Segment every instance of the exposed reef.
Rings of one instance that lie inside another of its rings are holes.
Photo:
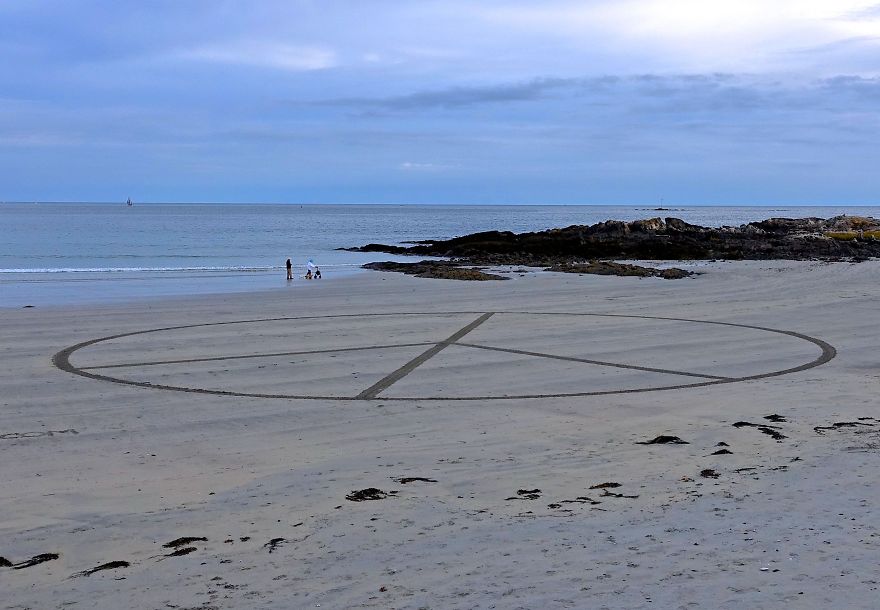
[[[666,279],[680,279],[692,276],[692,272],[676,268],[662,269],[637,265],[620,263],[609,261],[592,261],[587,263],[558,264],[548,267],[547,271],[570,273],[604,275],[646,277],[660,277]]]
[[[630,222],[608,221],[589,226],[575,225],[563,228],[517,234],[504,231],[487,231],[447,240],[425,241],[406,246],[373,244],[347,249],[352,251],[445,257],[471,265],[523,265],[570,271],[577,265],[588,266],[597,259],[675,260],[722,259],[747,260],[788,259],[793,260],[821,259],[825,260],[862,259],[880,256],[880,220],[868,217],[839,216],[829,219],[811,218],[793,219],[775,218],[734,227],[709,228],[690,224],[676,218],[655,218]]]
[[[497,280],[507,280],[508,278],[494,274],[486,273],[478,269],[463,267],[458,262],[450,261],[422,261],[414,263],[402,263],[385,261],[365,264],[362,268],[384,271],[399,272],[424,278],[464,280],[474,281]]]

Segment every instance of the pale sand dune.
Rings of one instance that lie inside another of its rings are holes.
[[[876,506],[880,479],[880,351],[876,348],[880,301],[880,263],[718,263],[695,265],[705,274],[685,281],[530,273],[507,282],[452,282],[376,273],[266,293],[158,301],[107,308],[0,309],[0,554],[15,564],[45,552],[59,557],[25,569],[0,568],[0,608],[805,608],[874,608],[878,600],[880,529]],[[328,397],[315,399],[261,398],[151,389],[86,378],[53,367],[52,354],[82,341],[151,328],[330,314],[344,317],[203,326],[124,337],[73,352],[71,361],[88,372],[138,382],[243,393]],[[718,385],[712,382],[794,368],[823,356],[819,346],[799,338],[743,328],[635,318],[524,315],[487,312],[553,312],[615,314],[716,321],[794,331],[833,345],[838,356],[821,366],[781,376]],[[707,383],[711,385],[664,391],[499,400],[504,395],[569,394]],[[345,495],[369,487],[398,492],[378,501],[350,502]],[[162,545],[181,537],[208,538],[180,546],[196,550],[173,558]],[[679,436],[689,445],[637,445],[660,434]],[[733,427],[739,421],[771,426],[787,438],[778,442],[755,426]],[[87,576],[70,576],[112,561],[131,563]],[[437,344],[474,325],[458,342],[482,347]],[[424,353],[423,364],[386,378]],[[398,312],[438,315],[357,316]],[[713,456],[722,441],[733,454]],[[398,483],[399,476],[437,480]],[[857,424],[815,431],[838,421]],[[773,413],[788,421],[774,423],[763,418]],[[588,489],[610,481],[620,487]]]

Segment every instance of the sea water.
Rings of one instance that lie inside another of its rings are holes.
[[[375,260],[406,260],[385,254],[344,252],[337,248],[374,243],[396,244],[425,239],[444,239],[485,230],[531,231],[604,221],[673,216],[701,226],[737,225],[770,217],[828,217],[841,214],[880,216],[880,207],[849,206],[835,207],[687,207],[658,210],[644,206],[490,206],[234,204],[178,204],[0,203],[0,307],[130,300],[146,297],[248,291],[285,286],[284,263],[291,257],[296,275],[304,275],[309,259],[321,268],[325,281],[358,271],[363,263]]]

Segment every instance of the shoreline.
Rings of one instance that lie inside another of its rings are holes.
[[[0,286],[4,293],[0,306],[0,310],[16,310],[27,306],[60,308],[86,306],[106,306],[155,303],[167,299],[182,299],[243,294],[258,297],[263,293],[274,294],[293,289],[302,283],[333,282],[343,281],[378,273],[359,264],[345,267],[324,267],[324,277],[320,280],[305,280],[300,273],[290,284],[285,280],[283,267],[270,271],[197,274],[134,274],[116,273],[94,276],[90,274],[36,274],[34,278],[21,277],[29,274],[16,274],[10,280],[0,275]],[[646,264],[665,269],[671,265],[671,261],[622,261],[626,263]],[[514,275],[521,265],[493,266],[503,274]],[[680,261],[684,266],[696,268],[709,261]],[[174,289],[195,279],[199,280],[194,293],[192,284],[185,289]],[[100,287],[113,286],[113,291],[97,294],[93,287]],[[122,288],[125,283],[133,283],[141,288],[135,290]],[[529,268],[526,272],[530,274],[542,272],[541,268]],[[431,262],[439,259],[428,257]],[[408,257],[396,257],[406,261]]]
[[[414,237],[400,242],[409,246],[351,247],[340,250],[368,250],[359,254],[334,250],[325,252],[320,261],[327,280],[362,272],[362,264],[379,262],[408,263],[414,254],[425,260],[452,259],[453,264],[466,264],[490,267],[539,267],[580,272],[588,260],[603,259],[631,263],[633,258],[661,260],[664,265],[672,261],[708,259],[727,259],[741,257],[735,248],[715,252],[702,246],[708,241],[717,242],[719,236],[729,238],[731,232],[705,229],[677,220],[604,221],[590,227],[573,225],[568,228],[518,234],[494,231],[454,238],[445,242],[425,239],[429,226],[425,224],[424,209],[411,208],[411,220],[420,220],[415,229],[386,231],[397,238]],[[226,294],[284,287],[283,270],[274,265],[264,266],[266,247],[261,245],[260,253],[253,256],[191,256],[184,247],[181,262],[198,260],[201,266],[173,268],[168,272],[145,253],[134,256],[107,253],[89,258],[87,251],[78,261],[97,265],[104,261],[110,267],[76,267],[48,268],[30,273],[0,273],[1,307],[44,306],[55,303],[118,303],[164,296],[186,296],[190,294]],[[877,249],[874,244],[839,239],[831,250],[836,256],[870,254]],[[358,218],[343,214],[330,217],[339,224],[332,231],[336,246],[346,239],[356,239],[345,232],[345,219],[353,223]],[[775,239],[777,229],[798,221],[765,221],[752,223],[770,239]],[[468,271],[450,272],[445,261],[427,274],[443,277],[479,276]],[[138,230],[143,222],[157,222],[150,214],[134,218],[115,208],[114,213]],[[674,237],[689,240],[682,251],[658,246]],[[441,232],[467,227],[468,222],[447,218]],[[30,254],[25,259],[67,260],[57,253]],[[619,209],[615,206],[581,207],[574,211],[582,213]],[[13,254],[2,254],[8,265],[20,272]],[[542,216],[517,219],[520,224],[535,224]],[[319,251],[328,245],[307,247],[297,246],[298,251]],[[392,249],[396,254],[378,256],[374,250]],[[651,270],[618,269],[619,272],[657,273]],[[236,265],[249,257],[257,267]],[[222,265],[224,261],[236,261],[231,266],[211,267],[211,261]],[[145,267],[126,267],[134,260],[144,261]],[[495,237],[489,243],[479,241],[482,235]],[[694,249],[693,255],[665,256],[661,254],[687,253]],[[92,218],[91,213],[83,213],[80,224]],[[209,240],[204,254],[216,251]],[[629,213],[642,214],[643,208],[631,208]],[[755,216],[757,209],[764,213],[766,208],[747,208]],[[762,252],[760,258],[771,259],[775,255]],[[181,212],[183,226],[190,217]],[[591,247],[578,249],[577,243],[586,243]],[[378,228],[382,225],[377,219],[369,219]],[[175,254],[161,259],[166,262],[179,255]],[[476,206],[482,210],[507,209]],[[41,223],[49,226],[52,214]],[[315,211],[340,207],[323,208],[313,205]],[[506,225],[495,218],[496,227]],[[286,247],[273,244],[272,250]],[[808,252],[794,258],[807,258]],[[576,214],[565,217],[572,221]]]
[[[157,273],[149,272],[137,273],[77,274],[33,274],[37,277],[21,277],[29,274],[16,274],[12,278],[0,276],[0,288],[5,293],[0,302],[0,309],[14,309],[26,306],[105,305],[132,303],[210,295],[245,294],[292,289],[302,282],[310,282],[299,275],[289,284],[285,278],[284,267],[268,271],[192,273],[188,272]],[[327,270],[319,282],[333,282],[362,274],[366,271],[357,266]]]

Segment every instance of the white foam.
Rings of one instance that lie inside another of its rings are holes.
[[[179,272],[258,272],[282,270],[284,266],[188,266],[184,267],[88,267],[78,268],[70,267],[48,268],[0,268],[0,274],[39,274],[62,273],[129,273],[152,272],[170,273]],[[350,268],[359,267],[361,263],[341,263],[337,264],[320,264],[318,268]]]

